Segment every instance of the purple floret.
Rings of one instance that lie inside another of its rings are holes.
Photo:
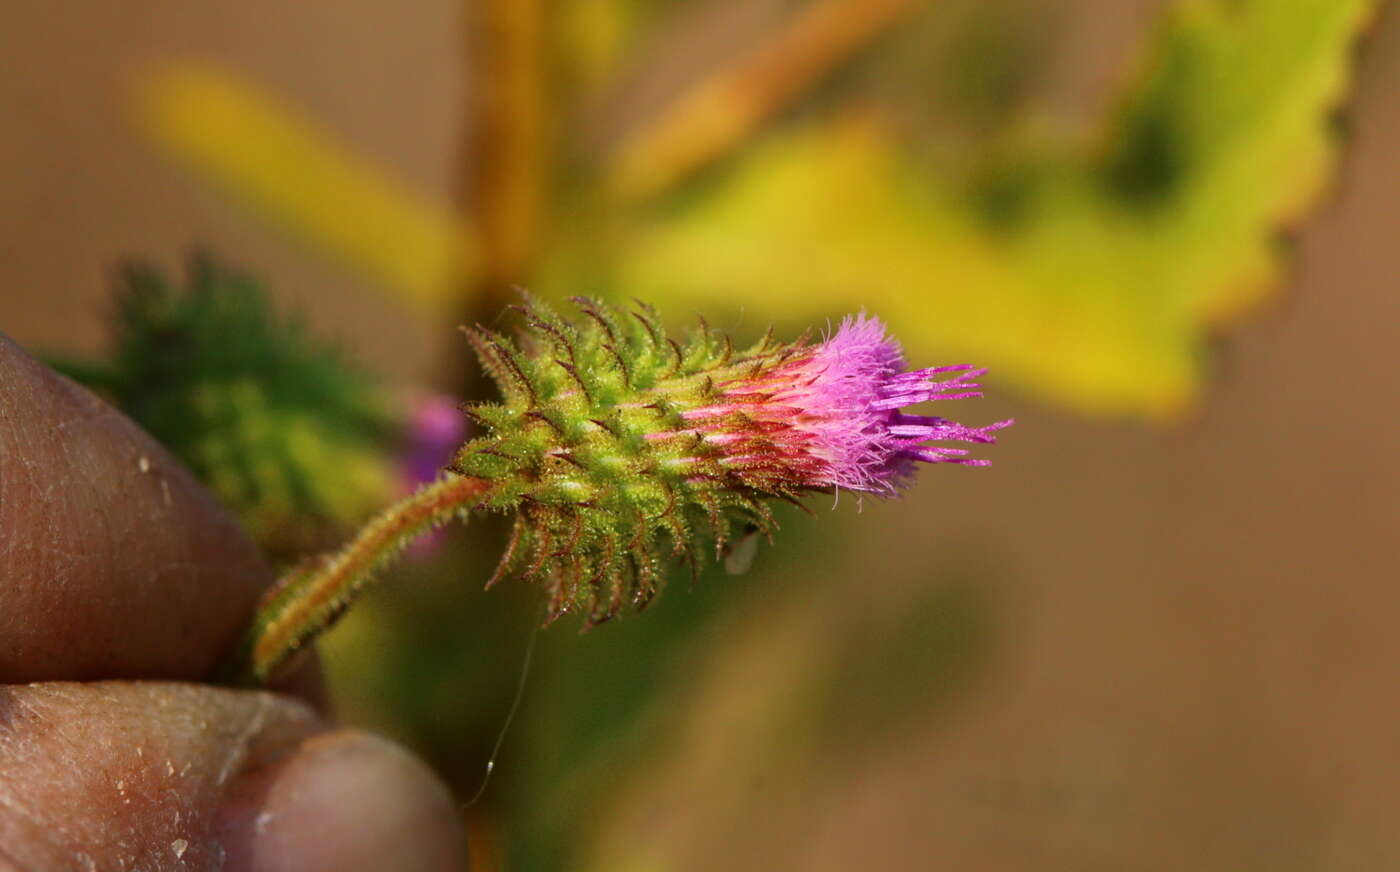
[[[706,445],[724,449],[723,463],[731,476],[755,489],[841,489],[889,495],[895,493],[912,474],[918,462],[987,465],[990,461],[968,458],[966,450],[930,442],[994,443],[993,432],[1013,423],[1009,420],[973,428],[944,418],[902,412],[905,407],[931,401],[981,397],[980,385],[973,381],[986,371],[961,364],[906,371],[902,351],[879,320],[863,314],[846,318],[834,335],[773,365],[721,383],[717,401],[681,412],[687,428],[648,434],[650,440],[699,437]]]
[[[435,479],[444,465],[448,463],[467,436],[466,420],[456,401],[444,395],[427,393],[414,399],[405,434],[405,446],[400,458],[401,475],[406,491]]]
[[[912,473],[915,461],[986,465],[990,461],[967,458],[967,450],[924,443],[945,441],[995,443],[993,432],[1011,424],[1011,419],[982,427],[970,427],[939,417],[903,413],[904,407],[930,401],[981,397],[980,385],[972,381],[986,371],[961,364],[906,371],[902,351],[878,319],[863,314],[846,318],[834,335],[816,348],[810,358],[800,362],[788,388],[774,395],[774,402],[802,409],[793,421],[794,429],[808,436],[807,451],[824,461],[821,484],[865,492],[892,493]]]

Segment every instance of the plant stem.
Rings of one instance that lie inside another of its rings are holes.
[[[515,284],[527,281],[537,259],[549,166],[550,91],[546,50],[549,16],[541,0],[476,0],[468,5],[468,56],[471,64],[469,126],[471,133],[463,151],[464,210],[476,236],[467,243],[479,256],[475,293],[470,295],[467,324],[489,320],[516,298]]]
[[[766,121],[807,94],[824,77],[892,27],[917,4],[912,0],[818,0],[803,7],[781,30],[750,51],[700,81],[655,118],[627,138],[615,156],[608,185],[619,198],[634,201],[660,195],[704,166],[730,153]]]
[[[258,606],[250,628],[233,657],[220,673],[225,682],[240,685],[261,685],[274,677],[298,651],[332,626],[376,574],[418,536],[458,516],[464,519],[490,485],[484,480],[449,473],[393,505],[366,524],[354,538],[340,550],[311,559],[288,571],[264,596]]]

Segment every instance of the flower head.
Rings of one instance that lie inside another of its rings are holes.
[[[861,315],[847,318],[832,337],[773,367],[720,384],[719,401],[682,412],[689,433],[701,434],[709,443],[727,446],[729,465],[758,488],[769,476],[786,479],[805,489],[839,488],[881,494],[893,494],[912,474],[916,461],[987,465],[989,461],[966,458],[967,450],[926,444],[932,441],[995,442],[992,432],[1012,423],[1008,420],[980,428],[962,426],[945,418],[908,414],[902,408],[929,401],[981,397],[975,378],[986,372],[963,364],[906,371],[902,352],[878,319]]]
[[[703,324],[682,343],[665,336],[649,308],[624,314],[591,300],[575,298],[585,317],[578,324],[561,319],[536,305],[522,307],[528,326],[520,344],[480,328],[466,331],[480,359],[502,388],[503,402],[470,408],[482,434],[465,445],[449,470],[492,483],[478,508],[515,511],[518,522],[497,576],[511,569],[546,580],[551,589],[552,614],[583,609],[594,622],[612,617],[628,602],[643,606],[661,583],[659,553],[667,550],[698,567],[710,545],[722,555],[737,528],[772,531],[771,498],[795,502],[810,492],[843,489],[880,495],[894,495],[920,462],[984,464],[941,442],[990,443],[1006,421],[978,428],[902,410],[917,403],[981,396],[972,380],[983,372],[964,365],[906,371],[902,354],[879,320],[862,315],[849,318],[824,342],[775,343],[770,335],[745,352],[735,352],[728,338]]]

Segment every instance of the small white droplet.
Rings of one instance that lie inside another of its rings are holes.
[[[725,555],[724,564],[727,574],[735,576],[747,573],[752,566],[758,549],[759,541],[757,530],[747,534],[734,543]]]
[[[148,458],[144,455],[138,458],[138,467],[141,473],[148,473],[151,468],[151,464]]]
[[[170,846],[177,860],[181,858],[186,851],[189,844],[187,840],[183,839],[175,839]]]

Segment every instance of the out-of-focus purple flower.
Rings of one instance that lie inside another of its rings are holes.
[[[987,465],[989,461],[969,458],[967,450],[931,442],[993,443],[993,432],[1011,424],[1011,419],[980,427],[966,426],[942,417],[905,413],[904,408],[929,401],[981,397],[976,379],[986,371],[962,364],[906,371],[901,349],[878,319],[862,315],[846,318],[834,335],[780,363],[719,384],[719,400],[683,412],[688,432],[724,449],[726,467],[757,488],[778,483],[794,489],[841,489],[891,495],[910,477],[918,462]],[[656,434],[654,438],[676,437],[673,432]]]
[[[468,430],[466,418],[453,397],[425,391],[412,399],[402,441],[402,448],[398,461],[400,488],[406,495],[425,483],[434,481],[467,437]],[[412,559],[426,559],[436,552],[446,537],[446,529],[435,529],[417,538],[407,548]]]
[[[413,399],[404,436],[404,447],[398,463],[404,491],[410,491],[423,483],[433,481],[467,438],[467,419],[453,398],[441,394],[425,393]]]

